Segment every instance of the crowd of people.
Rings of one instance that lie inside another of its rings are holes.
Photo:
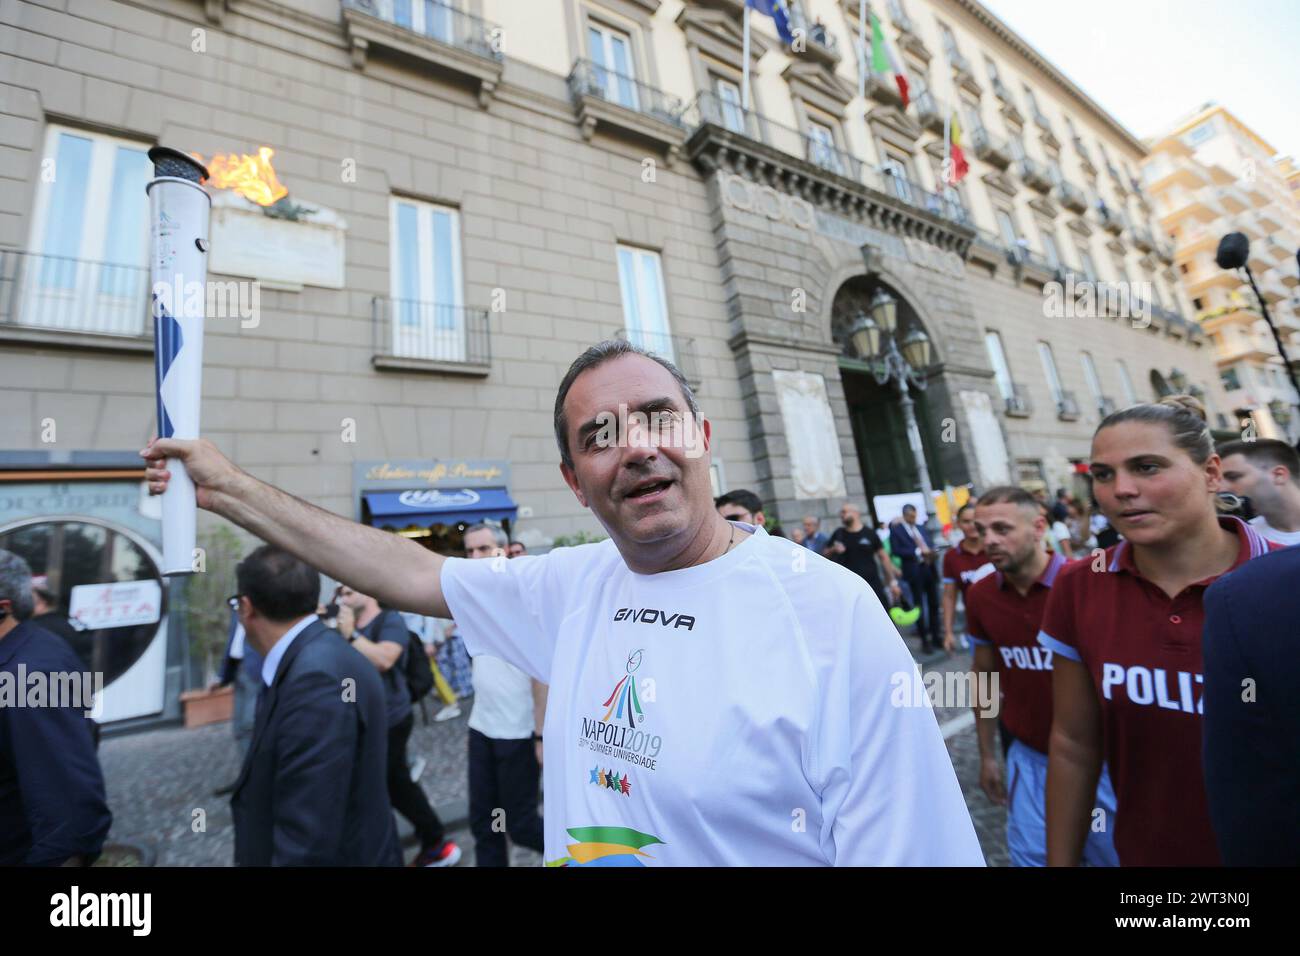
[[[1126,408],[1103,419],[1091,443],[1089,509],[1063,494],[1052,505],[1014,485],[984,489],[954,516],[961,537],[945,549],[913,506],[877,532],[848,501],[829,535],[808,515],[788,540],[768,533],[761,499],[743,489],[713,498],[708,458],[631,433],[601,445],[595,425],[610,403],[701,417],[688,383],[673,364],[621,341],[587,349],[560,383],[554,420],[563,476],[581,504],[594,510],[610,539],[530,557],[492,524],[465,530],[466,558],[449,557],[326,512],[245,474],[208,442],[155,441],[144,453],[151,492],[167,487],[168,459],[184,461],[201,504],[268,541],[239,563],[226,679],[245,689],[235,725],[246,754],[231,790],[237,864],[398,865],[394,808],[411,822],[421,843],[415,865],[447,866],[461,857],[412,774],[407,752],[417,703],[436,686],[446,708],[459,701],[429,633],[458,637],[472,663],[468,748],[471,827],[480,864],[505,864],[509,842],[542,851],[548,865],[981,865],[983,856],[931,707],[896,705],[890,692],[897,675],[917,668],[899,632],[913,613],[923,653],[971,645],[973,674],[998,677],[999,707],[975,706],[982,791],[1007,809],[1007,846],[1016,865],[1208,865],[1300,862],[1300,704],[1292,689],[1300,673],[1300,548],[1300,461],[1286,444],[1261,441],[1214,447],[1200,404],[1183,396]],[[0,709],[0,863],[93,861],[111,822],[88,719],[67,708]],[[18,557],[0,551],[0,670],[80,668],[66,642],[33,624],[33,579]],[[320,607],[322,573],[339,582],[335,607]],[[539,775],[545,773],[547,813],[537,813]]]

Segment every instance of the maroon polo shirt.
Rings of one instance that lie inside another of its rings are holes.
[[[1044,569],[1024,596],[997,570],[972,584],[966,595],[967,633],[972,643],[990,645],[995,649],[1002,698],[1000,716],[1007,730],[1025,744],[1043,754],[1047,754],[1052,718],[1052,651],[1040,645],[1038,639],[1049,594],[1059,572],[1067,563],[1063,556],[1053,553]]]
[[[1117,798],[1114,844],[1122,866],[1213,866],[1221,863],[1208,812],[1202,771],[1202,644],[1204,591],[1218,576],[1193,583],[1172,599],[1138,572],[1129,542],[1122,541],[1106,550],[1106,572],[1093,571],[1092,559],[1070,563],[1059,575],[1048,603],[1039,640],[1044,647],[1084,665],[1092,677],[1101,707],[1105,756]],[[1236,517],[1220,516],[1219,525],[1238,534],[1239,552],[1232,568],[1276,548]]]
[[[975,553],[968,552],[959,544],[945,551],[941,567],[943,583],[956,583],[964,602],[971,586],[986,575],[993,573],[994,569],[982,547]]]

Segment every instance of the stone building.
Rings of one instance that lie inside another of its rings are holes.
[[[136,453],[155,421],[146,224],[147,148],[161,142],[257,175],[248,199],[214,183],[202,430],[246,469],[324,507],[453,551],[464,521],[493,515],[532,545],[600,529],[560,480],[550,420],[555,387],[571,359],[591,342],[619,334],[676,358],[713,422],[716,488],[753,487],[783,521],[921,487],[897,390],[879,385],[853,334],[882,291],[896,304],[899,343],[928,341],[912,392],[933,485],[1070,484],[1105,410],[1156,395],[1177,369],[1218,414],[1228,411],[1216,371],[1135,174],[1145,147],[975,0],[912,0],[869,4],[912,85],[906,108],[890,78],[858,75],[856,0],[792,2],[794,43],[780,39],[770,18],[752,16],[751,108],[744,108],[742,0],[137,0],[12,0],[0,39],[0,387],[0,546],[23,546],[69,600],[75,583],[145,575],[156,550],[157,506],[140,495]],[[971,170],[956,188],[942,184],[943,123],[955,111]],[[140,637],[174,689],[181,657],[175,625],[166,651]],[[71,571],[64,537],[95,543],[95,567]]]

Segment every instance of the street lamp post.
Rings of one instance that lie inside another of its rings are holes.
[[[860,357],[871,365],[876,382],[882,386],[892,382],[897,389],[904,415],[907,437],[918,471],[921,489],[925,499],[925,527],[936,542],[938,529],[933,516],[934,495],[914,406],[909,390],[909,384],[923,390],[928,385],[921,370],[928,368],[932,345],[923,330],[914,327],[905,337],[899,348],[894,338],[897,328],[897,301],[883,289],[878,286],[869,305],[870,315],[859,312],[848,332],[849,339]]]

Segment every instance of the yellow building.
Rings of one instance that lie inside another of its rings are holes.
[[[1177,263],[1199,321],[1214,342],[1221,379],[1235,410],[1254,419],[1260,436],[1294,439],[1300,432],[1300,401],[1289,379],[1275,339],[1259,309],[1254,293],[1239,271],[1219,269],[1214,257],[1221,237],[1230,232],[1243,232],[1251,243],[1248,264],[1292,361],[1300,357],[1300,277],[1295,256],[1300,239],[1300,211],[1295,192],[1300,176],[1289,157],[1276,157],[1276,150],[1223,106],[1208,104],[1155,141],[1143,170],[1144,178],[1159,207],[1162,227],[1175,241]]]

